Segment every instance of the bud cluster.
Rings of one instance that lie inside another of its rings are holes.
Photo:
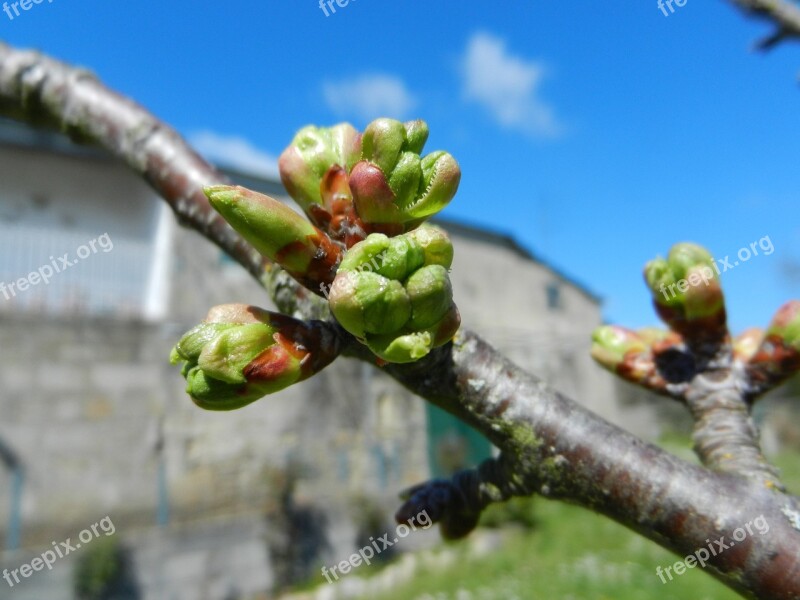
[[[279,159],[281,179],[289,193],[317,226],[349,248],[370,233],[377,232],[393,235],[409,231],[446,206],[456,193],[461,175],[459,165],[449,153],[438,151],[422,156],[422,151],[428,136],[428,125],[422,120],[404,122],[383,118],[369,123],[362,136],[350,124],[341,124],[328,128],[309,126],[301,129]]]
[[[694,243],[679,243],[672,247],[666,259],[659,257],[647,263],[644,270],[644,276],[652,295],[657,313],[670,328],[684,336],[695,337],[699,335],[722,336],[726,333],[726,316],[724,298],[719,280],[715,275],[713,259],[706,249]]]
[[[421,156],[429,131],[424,121],[401,122],[385,118],[371,122],[362,136],[348,123],[326,128],[309,126],[300,130],[278,160],[282,182],[309,220],[275,199],[239,186],[211,186],[204,190],[211,205],[253,248],[289,273],[306,288],[328,298],[331,311],[342,327],[369,347],[382,361],[403,363],[417,360],[452,339],[461,322],[454,302],[448,272],[454,252],[445,232],[422,223],[452,200],[460,180],[460,169],[454,158],[443,150]],[[171,362],[182,363],[189,396],[203,408],[226,410],[240,407],[316,373],[336,357],[340,345],[320,334],[320,326],[243,305],[225,305],[212,309],[205,321],[184,335],[172,351]]]
[[[341,325],[365,344],[381,359],[394,363],[412,362],[428,354],[432,348],[442,345],[452,339],[460,323],[460,317],[452,296],[452,288],[448,273],[453,257],[452,245],[444,231],[434,226],[424,225],[412,232],[391,238],[381,234],[372,234],[348,251],[340,266],[330,291],[329,300],[332,312]]]
[[[242,407],[266,395],[283,389],[314,374],[329,364],[338,355],[338,348],[320,335],[313,326],[286,316],[243,304],[227,304],[213,307],[204,321],[185,334],[172,350],[170,357],[172,364],[183,363],[182,371],[187,383],[186,391],[197,405],[209,410],[230,410]]]

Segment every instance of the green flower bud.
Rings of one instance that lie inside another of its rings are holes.
[[[706,249],[699,245],[687,242],[683,242],[674,245],[671,249],[668,256],[668,261],[676,279],[687,278],[690,270],[698,266],[705,265],[713,267],[713,260],[710,253]]]
[[[666,261],[660,257],[647,263],[645,267],[645,278],[656,302],[668,306],[679,306],[684,305],[689,288],[697,287],[698,279],[708,287],[715,278],[715,272],[713,266],[713,259],[705,249],[698,245],[690,243],[680,243],[673,246]],[[692,274],[696,274],[690,282],[689,278]]]
[[[404,124],[406,139],[406,149],[417,154],[421,154],[429,135],[429,129],[427,123],[422,120],[409,121]]]
[[[331,310],[341,325],[368,346],[377,356],[389,362],[411,362],[428,354],[432,348],[445,344],[454,336],[460,324],[460,317],[452,299],[452,288],[446,268],[452,259],[452,247],[445,233],[440,229],[423,226],[418,230],[391,238],[381,234],[372,234],[349,250],[343,259],[329,295]]]
[[[591,356],[598,364],[615,373],[629,356],[643,353],[648,351],[648,346],[637,333],[623,327],[611,325],[596,328],[592,336],[593,343],[591,350]]]
[[[244,370],[261,352],[274,343],[274,329],[262,323],[239,325],[218,334],[202,349],[197,361],[198,366],[209,376],[230,383],[245,383]]]
[[[436,226],[425,224],[408,233],[404,238],[419,244],[423,251],[424,255],[424,264],[439,264],[447,269],[451,268],[454,252],[453,247],[447,234],[444,230]]]
[[[644,276],[653,298],[656,309],[659,315],[673,330],[688,337],[694,335],[699,331],[713,332],[718,334],[724,331],[726,321],[724,298],[712,257],[705,249],[698,245],[690,243],[680,243],[673,246],[666,260],[658,258],[647,263],[644,270]]]
[[[453,339],[460,326],[460,315],[456,306],[452,302],[446,314],[432,326],[424,330],[398,336],[392,334],[379,336],[371,335],[366,338],[366,343],[372,352],[387,362],[398,363],[404,363],[416,361],[429,353],[431,349],[445,344]]]
[[[800,352],[800,301],[792,300],[783,305],[774,316],[766,332],[766,337],[779,338],[785,346],[793,348],[795,351]]]
[[[743,356],[752,387],[760,393],[766,392],[800,371],[800,301],[792,300],[783,305],[774,316],[754,353]],[[753,340],[744,346],[749,350],[752,346]]]
[[[357,213],[364,222],[373,224],[390,223],[411,225],[438,212],[447,205],[456,193],[461,175],[459,165],[449,153],[438,151],[421,158],[421,152],[428,135],[427,125],[422,121],[413,121],[404,124],[393,119],[379,119],[369,124],[362,137],[362,160],[355,165],[350,174],[350,186]]]
[[[362,137],[362,158],[369,160],[386,173],[390,173],[397,164],[407,143],[407,132],[404,124],[396,120],[385,118],[379,118],[370,123],[365,130]],[[419,133],[419,129],[415,130]]]
[[[591,355],[598,364],[621,378],[661,394],[669,393],[668,383],[661,374],[657,365],[657,356],[682,342],[681,338],[674,333],[652,328],[646,328],[636,332],[619,326],[603,326],[594,331]]]
[[[360,243],[348,250],[339,267],[339,271],[350,271],[354,270],[375,272],[389,279],[403,280],[411,273],[425,264],[425,248],[409,236],[398,236],[393,238],[377,233],[370,235]]]
[[[356,337],[365,338],[367,334],[381,334],[394,332],[402,328],[411,316],[411,305],[408,293],[399,281],[388,279],[379,274],[366,271],[345,271],[336,276],[328,299],[335,308],[334,314],[341,325]]]
[[[678,304],[680,300],[676,300],[674,295],[670,295],[675,285],[675,277],[667,261],[660,257],[646,263],[644,270],[644,274],[645,280],[652,294],[655,301],[664,304]],[[664,297],[656,296],[660,292]]]
[[[339,166],[348,174],[359,158],[361,151],[361,139],[359,134],[349,123],[342,123],[329,128],[307,126],[300,130],[279,158],[279,169],[282,182],[293,199],[308,213],[313,205],[324,205],[321,187],[326,174],[332,167]]]
[[[214,186],[203,189],[211,204],[233,228],[262,254],[277,263],[309,289],[318,290],[320,282],[328,284],[333,280],[342,251],[328,236],[284,204],[267,196],[239,186]]]
[[[408,325],[415,329],[424,329],[432,326],[441,320],[449,310],[453,302],[452,286],[446,269],[440,265],[433,264],[421,268],[416,271],[406,280],[405,287],[411,302],[412,317]]]
[[[182,372],[187,382],[186,391],[198,406],[211,410],[230,410],[242,407],[266,395],[283,389],[314,374],[329,364],[338,353],[338,346],[331,336],[324,336],[312,325],[254,307],[238,304],[229,304],[212,308],[205,321],[185,334],[172,350],[170,357],[172,364],[184,363]]]
[[[433,346],[432,336],[427,330],[398,336],[393,335],[373,336],[366,342],[372,352],[387,362],[396,363],[403,363],[416,361],[428,354]]]
[[[234,324],[224,323],[212,323],[204,322],[194,328],[185,334],[178,343],[171,351],[170,360],[173,364],[177,364],[181,360],[190,360],[196,362],[205,346],[212,341],[216,336],[230,328],[234,327]]]

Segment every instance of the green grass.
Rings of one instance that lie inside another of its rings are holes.
[[[532,531],[514,531],[502,548],[480,558],[469,557],[464,542],[445,546],[458,554],[458,559],[446,568],[422,568],[413,580],[384,595],[370,595],[371,600],[646,600],[657,598],[661,600],[733,600],[740,597],[697,566],[664,585],[656,574],[656,567],[673,565],[679,558],[649,541],[604,517],[574,506],[537,498],[533,501],[537,524]],[[800,461],[795,453],[779,457],[775,461],[782,469],[787,486],[796,491],[800,488]],[[688,457],[689,441],[671,439],[664,444],[683,457]]]

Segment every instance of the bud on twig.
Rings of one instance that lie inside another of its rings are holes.
[[[327,232],[330,237],[349,247],[366,237],[365,227],[356,214],[349,185],[349,172],[361,156],[361,136],[350,124],[342,123],[330,128],[306,127],[299,131],[290,145],[282,154],[279,160],[281,179],[290,195],[303,209],[313,223]]]
[[[622,368],[629,371],[632,357],[637,357],[648,351],[648,345],[632,330],[617,325],[607,325],[595,329],[592,336],[591,356],[596,362],[611,372],[617,372]]]
[[[783,305],[777,312],[766,331],[766,337],[778,340],[786,347],[792,349],[796,352],[800,352],[800,301],[792,300]]]
[[[686,355],[683,351],[683,341],[677,334],[657,328],[645,328],[635,331],[619,326],[611,325],[597,328],[593,333],[591,355],[598,364],[626,380],[665,395],[674,395],[693,373],[693,365],[687,361]]]
[[[298,131],[291,143],[279,157],[279,168],[282,182],[293,199],[310,215],[313,204],[330,208],[325,205],[321,189],[324,179],[332,167],[340,167],[347,175],[361,156],[361,136],[349,123],[342,123],[329,128],[308,126]]]
[[[211,204],[233,228],[262,254],[277,263],[310,290],[317,291],[321,283],[331,284],[343,250],[325,234],[284,204],[270,197],[239,186],[214,186],[203,189]]]
[[[800,371],[800,301],[792,300],[783,305],[776,313],[766,331],[760,345],[748,362],[748,373],[756,388],[761,391],[774,387],[789,377]]]
[[[711,255],[701,246],[691,243],[679,243],[672,247],[666,260],[659,257],[647,263],[644,270],[644,276],[653,297],[654,305],[659,316],[670,328],[688,339],[711,337],[717,338],[724,337],[727,332],[724,299]]]
[[[426,225],[410,233],[390,238],[382,234],[372,234],[346,252],[330,292],[329,300],[332,312],[341,325],[369,347],[380,358],[389,362],[401,363],[415,361],[429,353],[432,348],[442,345],[452,339],[460,324],[460,317],[452,298],[452,289],[447,270],[452,260],[452,246],[443,230]]]
[[[461,175],[459,165],[450,154],[439,150],[421,158],[420,154],[428,136],[428,128],[424,121],[412,121],[404,124],[393,119],[377,119],[368,125],[362,137],[362,159],[354,166],[350,175],[350,184],[357,213],[366,224],[403,224],[409,229],[422,220],[438,212],[447,205],[456,193]]]
[[[283,389],[320,371],[339,354],[338,339],[332,335],[326,335],[321,323],[307,323],[251,306],[240,304],[227,304],[212,308],[204,322],[187,332],[173,349],[170,356],[172,364],[184,363],[182,372],[187,382],[186,391],[198,406],[211,410],[230,410],[242,407],[266,395]]]

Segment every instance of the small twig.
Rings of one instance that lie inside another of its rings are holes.
[[[686,394],[686,402],[694,419],[694,431],[693,435],[695,450],[704,465],[717,470],[744,476],[766,487],[783,491],[784,487],[779,478],[778,472],[764,457],[761,450],[758,433],[750,414],[750,406],[743,397],[738,383],[742,378],[742,374],[736,371],[729,370],[698,374]]]
[[[770,50],[782,41],[792,38],[800,38],[800,7],[795,3],[788,0],[727,0],[748,14],[774,23],[777,28],[775,32],[756,43],[756,48],[760,50]]]

